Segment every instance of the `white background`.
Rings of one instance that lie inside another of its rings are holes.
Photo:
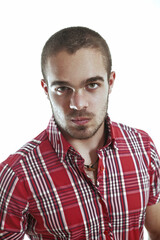
[[[116,80],[114,88],[110,98],[109,114],[112,120],[126,124],[147,131],[153,139],[160,153],[160,115],[159,111],[160,97],[160,32],[160,0],[101,0],[97,1],[89,0],[59,0],[55,1],[47,0],[41,1],[37,0],[1,0],[0,5],[0,89],[0,144],[1,148],[0,161],[3,161],[9,154],[14,152],[25,143],[37,135],[46,127],[51,116],[51,112],[49,103],[40,86],[41,73],[40,68],[40,57],[42,48],[47,39],[55,32],[65,27],[79,25],[89,27],[99,32],[107,41],[110,47],[113,60],[113,68],[116,72]]]

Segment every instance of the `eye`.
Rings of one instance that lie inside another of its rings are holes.
[[[69,88],[65,87],[60,87],[56,88],[56,91],[59,92],[63,92],[67,90]]]
[[[70,92],[71,90],[71,88],[64,86],[59,87],[55,88],[55,92],[60,95],[66,93]]]
[[[91,90],[93,89],[93,90],[99,87],[99,84],[97,83],[91,83],[87,85],[87,88]]]

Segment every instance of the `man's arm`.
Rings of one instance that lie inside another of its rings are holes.
[[[16,175],[12,168],[6,163],[8,163],[7,161],[0,164],[0,239],[3,240],[11,239],[14,240],[19,240],[23,239],[25,233],[26,225],[27,213],[29,206],[28,202],[27,201],[27,190],[26,190],[24,182],[17,176]],[[13,160],[12,156],[7,159]]]
[[[149,234],[151,240],[160,240],[160,203],[156,203],[158,204],[152,205],[147,207],[146,211],[145,226]]]
[[[14,240],[18,240],[16,239],[20,240],[24,239],[24,232],[22,233],[18,232],[20,233],[13,232],[3,231],[0,230],[0,239],[3,240],[10,239]]]

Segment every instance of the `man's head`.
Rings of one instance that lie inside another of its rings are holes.
[[[41,67],[43,76],[47,84],[46,73],[46,67],[48,60],[51,56],[55,55],[61,51],[64,50],[70,54],[73,54],[78,50],[82,48],[89,48],[98,50],[102,55],[103,56],[104,66],[107,72],[108,76],[110,75],[112,66],[112,61],[110,51],[108,46],[105,40],[96,32],[88,28],[82,27],[69,27],[71,28],[66,28],[61,30],[57,32],[49,38],[44,47],[42,52],[41,61]]]
[[[111,92],[115,77],[115,73],[111,71],[111,59],[109,50],[105,42],[98,34],[91,30],[79,27],[77,28],[71,28],[63,30],[55,34],[49,39],[44,47],[42,55],[42,69],[44,77],[41,82],[42,86],[50,101],[54,117],[57,124],[64,136],[68,139],[87,139],[104,132],[104,121],[108,107],[108,101],[109,93]],[[100,43],[100,42],[103,42],[103,48]],[[96,42],[95,39],[99,39]]]

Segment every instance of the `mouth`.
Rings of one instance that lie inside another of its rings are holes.
[[[77,125],[83,125],[87,124],[90,120],[90,118],[82,117],[77,117],[79,118],[75,118],[71,119],[72,122]]]

